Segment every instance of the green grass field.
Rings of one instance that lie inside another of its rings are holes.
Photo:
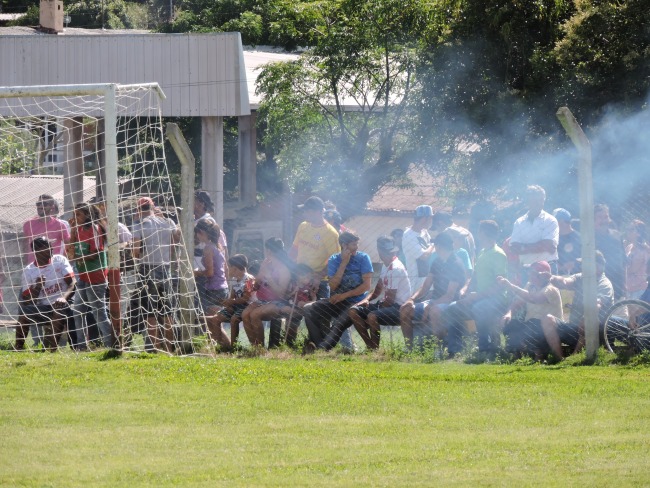
[[[455,486],[641,486],[650,484],[650,366],[579,366],[568,361],[558,365],[474,365],[451,361],[431,363],[386,361],[372,355],[346,356],[334,354],[301,358],[285,352],[254,358],[183,358],[136,354],[108,360],[100,353],[77,356],[70,353],[37,354],[1,352],[0,357],[0,485],[5,486]]]

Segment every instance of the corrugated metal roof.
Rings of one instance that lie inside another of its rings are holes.
[[[270,63],[293,61],[298,59],[300,55],[296,53],[289,53],[280,49],[267,46],[256,46],[255,48],[249,47],[244,47],[244,56],[248,86],[249,100],[251,105],[251,109],[257,109],[262,99],[255,93],[255,87],[257,79],[260,73],[261,68]]]
[[[163,116],[231,116],[248,115],[250,111],[244,57],[239,33],[177,34],[154,34],[141,31],[69,29],[58,35],[46,34],[29,27],[0,28],[0,86],[19,86],[109,83],[128,84],[158,82],[168,98],[160,104]]]
[[[22,231],[22,223],[36,215],[35,204],[39,196],[43,194],[52,195],[59,204],[60,209],[63,209],[64,190],[62,176],[29,176],[25,177],[17,176],[0,175],[0,232],[11,232]],[[83,177],[84,196],[82,200],[87,201],[95,195],[95,177]]]

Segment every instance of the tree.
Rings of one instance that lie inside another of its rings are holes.
[[[318,192],[332,198],[346,211],[356,211],[363,207],[378,186],[400,171],[396,164],[411,142],[403,126],[416,80],[415,73],[416,49],[421,33],[430,27],[430,3],[417,0],[398,1],[394,0],[378,1],[346,0],[320,4],[307,17],[317,20],[312,37],[314,44],[298,61],[267,66],[258,79],[257,91],[265,97],[260,109],[260,122],[268,129],[263,141],[276,155],[282,175],[289,178],[292,186]]]

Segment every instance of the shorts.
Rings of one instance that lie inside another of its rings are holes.
[[[229,320],[234,316],[240,318],[243,311],[247,306],[247,304],[237,304],[230,310],[227,308],[222,308],[216,313]]]
[[[138,271],[136,287],[132,301],[132,306],[135,305],[142,315],[149,316],[168,316],[172,314],[173,310],[173,289],[171,275],[171,269],[167,266],[141,266]]]
[[[503,333],[506,338],[506,351],[513,353],[528,353],[532,354],[546,349],[546,340],[542,328],[540,319],[531,318],[527,321],[523,321],[514,319],[507,323],[503,329]]]
[[[380,303],[375,303],[360,307],[354,306],[350,308],[356,310],[360,317],[366,320],[371,312],[375,315],[379,324],[382,325],[400,325],[400,305],[394,304],[387,307],[380,307]]]
[[[579,325],[568,322],[557,320],[557,331],[559,338],[562,343],[566,344],[575,349],[579,341]]]
[[[430,300],[424,300],[426,301],[419,302],[415,304],[414,314],[412,321],[419,321],[423,320],[425,307],[430,304]],[[442,312],[447,309],[451,304],[442,303],[434,305]]]
[[[19,304],[20,314],[26,318],[28,322],[38,325],[43,325],[52,322],[53,318],[53,314],[55,310],[53,306],[49,304],[36,304],[31,303],[27,304]],[[57,312],[66,317],[71,315],[71,311],[69,305],[57,310]]]
[[[221,306],[224,300],[228,298],[229,290],[226,288],[214,290],[210,290],[200,287],[199,288],[199,298],[202,309],[204,313],[207,313],[209,309],[219,307]]]

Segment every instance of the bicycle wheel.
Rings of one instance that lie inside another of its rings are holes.
[[[637,353],[650,349],[650,304],[640,300],[630,299],[620,301],[616,303],[607,311],[604,322],[603,333],[604,343],[608,351],[614,353],[625,350]]]

